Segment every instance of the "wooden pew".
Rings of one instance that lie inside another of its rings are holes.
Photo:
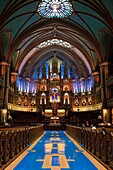
[[[29,144],[30,144],[38,138],[43,132],[43,125],[39,126],[31,127],[22,128],[18,129],[19,128],[15,128],[15,130],[9,128],[7,132],[5,129],[3,129],[1,130],[0,135],[0,166],[1,168],[3,164],[7,164],[6,163],[20,152],[25,149],[28,145]]]
[[[102,129],[97,130],[94,132],[90,129],[82,128],[78,130],[78,127],[74,127],[69,125],[66,127],[66,131],[71,137],[75,136],[75,140],[80,143],[81,140],[81,142],[85,148],[89,150],[91,153],[95,155],[105,163],[107,163],[113,170],[113,132],[109,133],[109,131],[106,135],[106,133],[102,131],[103,132],[99,131]],[[81,130],[81,134],[80,132],[79,130]]]
[[[15,131],[14,130],[10,132],[9,133],[9,137],[10,151],[9,152],[10,158],[13,158],[15,154]]]
[[[110,155],[109,150],[110,138],[110,134],[108,133],[102,132],[102,139],[101,150],[102,158],[103,162],[108,163],[109,155]]]
[[[19,136],[20,130],[16,130],[15,133],[15,154],[18,154],[19,152],[19,145],[20,141]]]
[[[0,168],[2,165],[3,152],[2,141],[2,132],[0,132]]]
[[[97,140],[96,138],[97,142],[96,153],[97,157],[101,158],[101,143],[102,139],[102,135],[97,129],[97,134],[96,132],[97,136]]]
[[[22,134],[23,133],[22,129],[20,129],[19,134],[19,152],[23,151],[22,150],[22,145],[23,141]]]
[[[25,129],[26,130],[22,130],[22,141],[23,139],[22,145],[22,149],[25,149],[27,146],[27,130]]]
[[[88,148],[88,141],[89,133],[88,135],[89,131],[87,130],[85,130],[84,133],[85,137],[84,135],[84,146],[87,150]]]
[[[97,135],[96,131],[93,131],[92,134],[92,151],[90,151],[94,154],[96,154],[96,146],[97,148],[96,144],[97,146],[96,139],[96,133]]]
[[[7,130],[6,132],[2,132],[2,142],[3,154],[2,158],[3,164],[7,163],[9,160],[9,152],[10,148],[9,139],[9,133]]]
[[[77,127],[74,128],[75,134],[75,138],[79,144],[80,142],[81,144],[81,128]]]
[[[88,129],[88,149],[91,153],[92,149],[92,130]]]
[[[110,166],[113,170],[113,132],[110,132]]]

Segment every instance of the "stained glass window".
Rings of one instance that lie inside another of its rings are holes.
[[[38,11],[40,15],[41,16],[45,18],[65,18],[71,15],[72,13],[72,6],[70,2],[68,1],[70,0],[41,0],[43,1],[39,4]]]
[[[57,39],[50,39],[52,40],[48,40],[41,43],[37,46],[37,49],[46,47],[50,45],[54,45],[54,44],[63,46],[64,47],[73,49],[74,47],[69,43],[65,41]]]

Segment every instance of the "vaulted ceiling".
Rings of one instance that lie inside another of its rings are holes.
[[[67,18],[62,19],[60,18],[55,18],[47,19],[40,16],[38,12],[39,0],[25,0],[27,1],[19,0],[1,0],[0,5],[0,61],[8,61],[11,65],[11,71],[16,71],[22,76],[32,77],[32,75],[36,70],[39,67],[46,61],[53,57],[54,51],[56,51],[57,58],[67,63],[70,67],[73,65],[79,77],[85,76],[89,76],[92,72],[97,71],[100,63],[104,61],[111,61],[113,53],[113,0],[70,0],[73,10],[72,14]]]

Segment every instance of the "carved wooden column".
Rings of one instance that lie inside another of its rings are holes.
[[[11,72],[11,82],[13,85],[16,81],[16,80],[18,73],[16,72]]]
[[[1,94],[0,98],[2,101],[2,108],[7,109],[8,103],[8,99],[9,85],[9,76],[10,68],[10,64],[5,61],[2,61],[0,64],[0,75],[3,81],[2,87],[1,90]]]
[[[108,69],[109,63],[108,62],[104,62],[100,64],[100,70],[101,84],[101,96],[102,106],[103,108],[107,108],[107,85],[106,81],[108,77]]]
[[[96,72],[96,71],[92,73],[92,75],[94,79],[94,87],[96,88],[98,86],[99,82],[99,72]]]
[[[108,74],[109,72],[108,73],[109,63],[108,62],[104,62],[100,64],[100,69],[101,83],[101,97],[103,112],[102,111],[103,115],[103,121],[105,121],[109,122],[110,121],[109,110],[107,107],[108,92],[107,83]]]
[[[16,80],[18,73],[16,72],[11,72],[11,85],[13,85],[14,91],[14,93],[18,94],[17,93]]]
[[[113,132],[110,132],[110,166],[113,170]]]

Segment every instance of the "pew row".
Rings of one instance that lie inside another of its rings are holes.
[[[89,152],[91,153],[96,157],[100,159],[103,163],[107,165],[112,169],[113,169],[113,132],[108,131],[107,133],[103,132],[99,130],[92,131],[92,129],[90,128],[82,128],[74,126],[68,125],[66,125],[66,133],[77,141],[82,146]]]
[[[20,153],[21,152],[25,150],[28,146],[28,145],[32,143],[39,137],[43,134],[43,125],[38,126],[30,127],[20,128],[15,130],[8,128],[10,129],[4,130],[6,129],[0,130],[0,168],[4,165],[10,160]]]

